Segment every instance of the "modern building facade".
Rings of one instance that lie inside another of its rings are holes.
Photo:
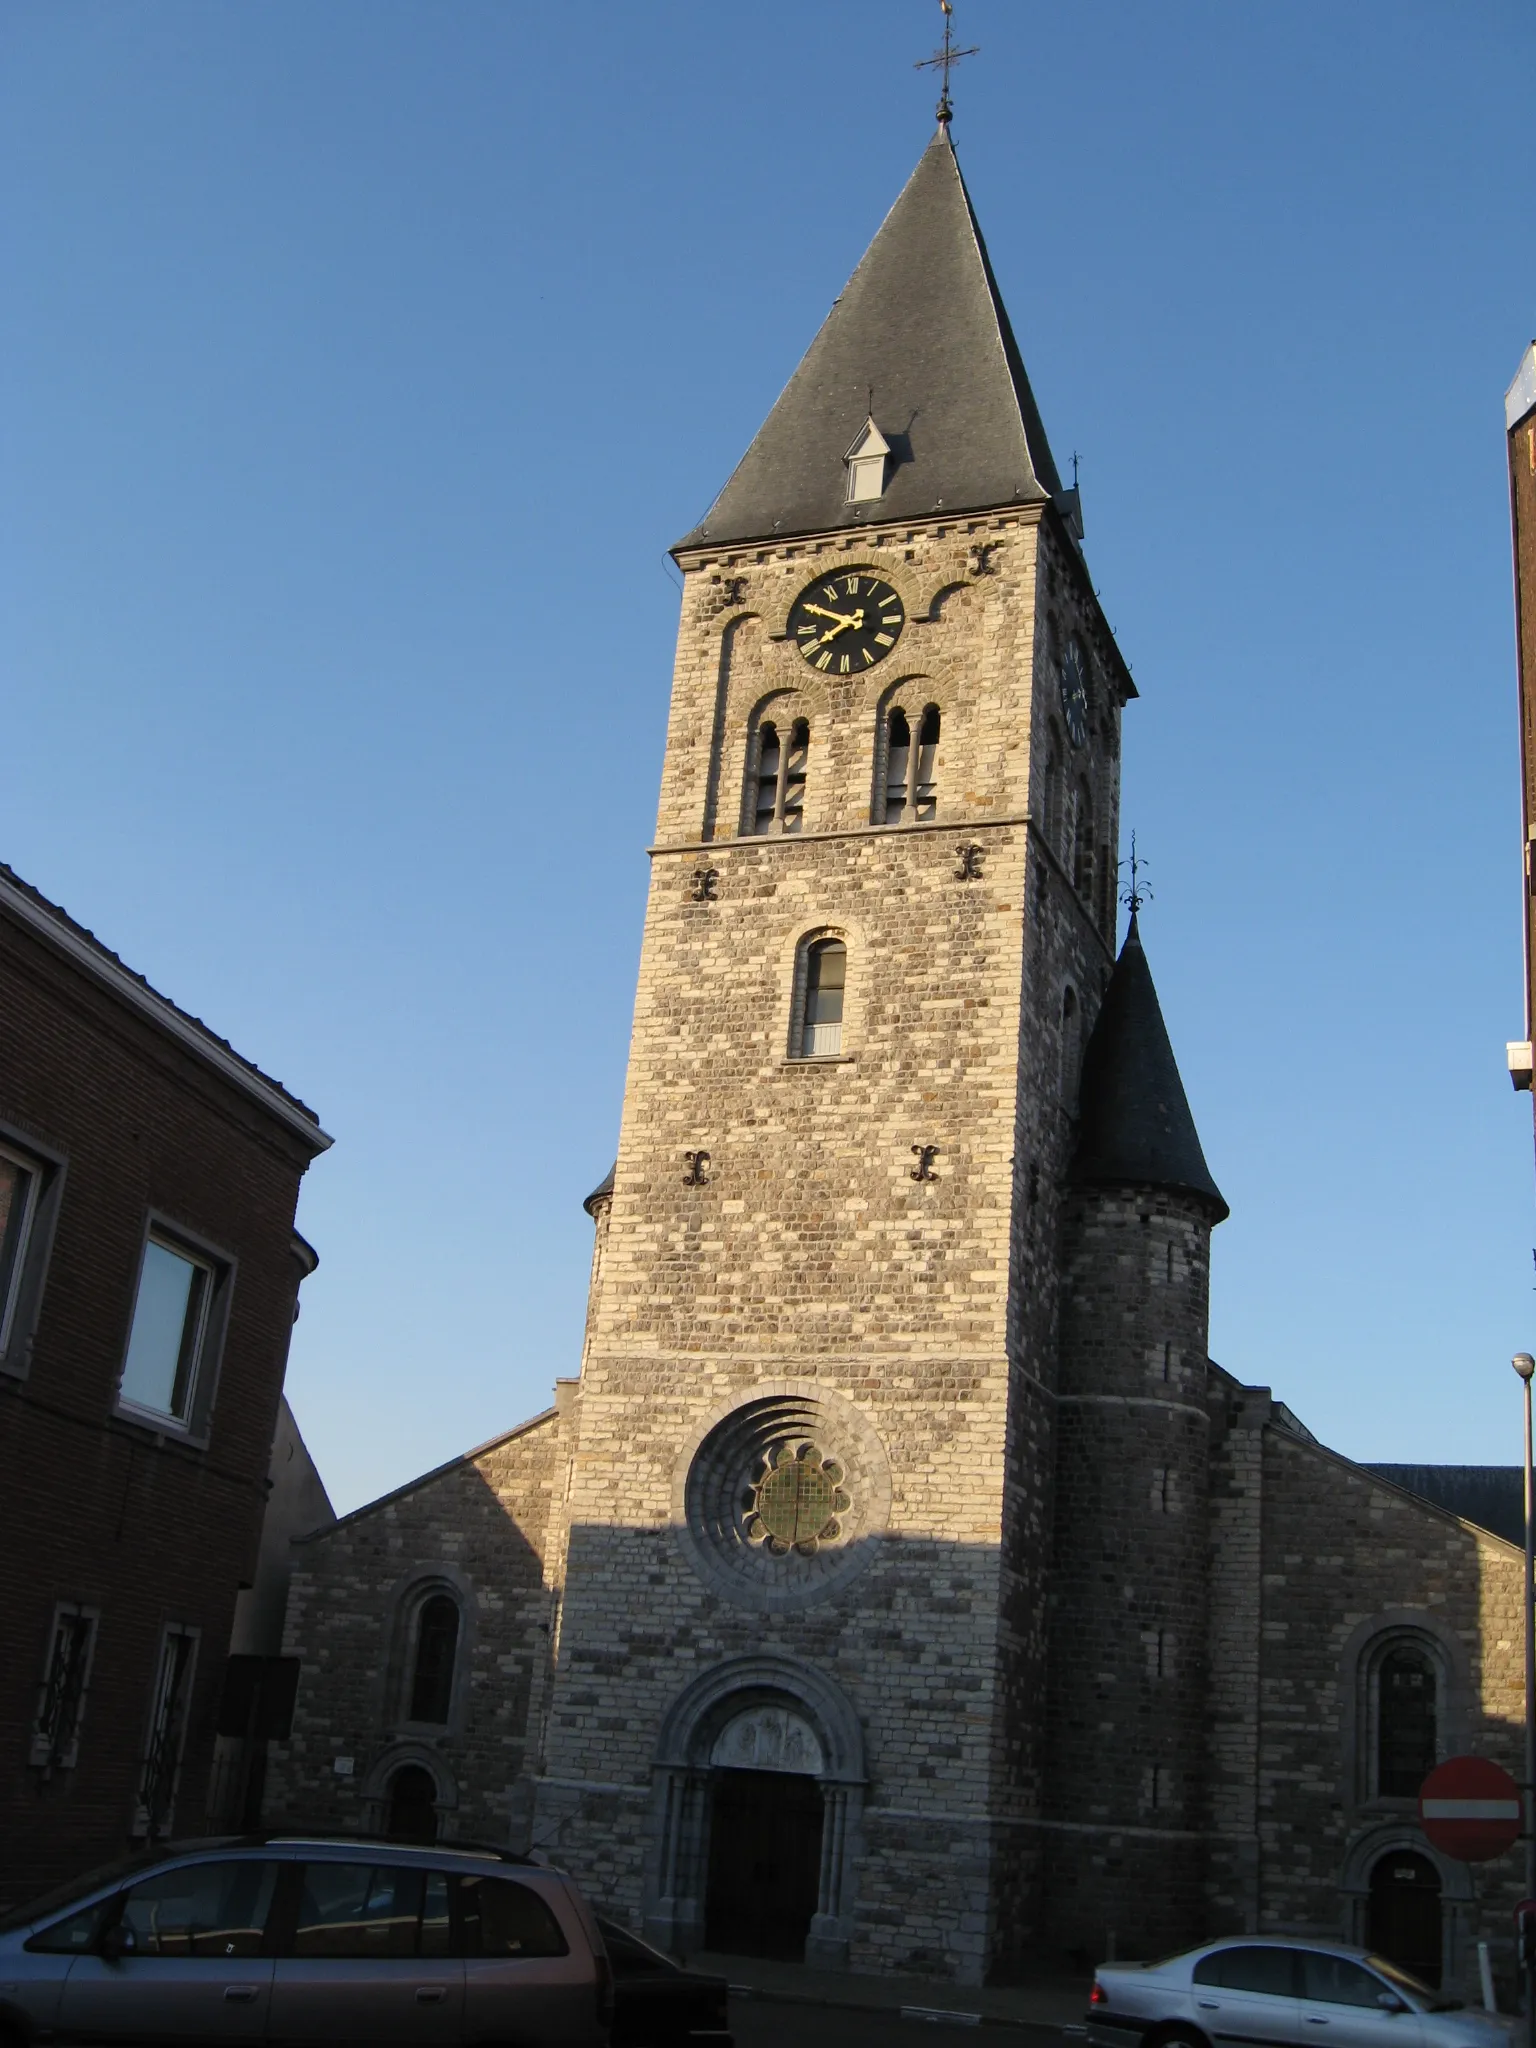
[[[1413,1793],[1437,1756],[1472,1747],[1513,1759],[1519,1718],[1519,1555],[1444,1486],[1440,1504],[1326,1451],[1267,1389],[1247,1387],[1208,1358],[1209,1243],[1227,1208],[1202,1152],[1133,915],[1116,952],[1120,726],[1135,691],[1087,572],[1078,495],[1062,484],[944,125],[706,520],[680,542],[681,620],[617,1166],[589,1201],[597,1237],[582,1369],[549,1413],[316,1535],[297,1548],[286,1649],[303,1664],[292,1741],[275,1753],[271,1810],[291,1818],[533,1841],[666,1947],[757,1951],[976,1982],[1058,1955],[1150,1954],[1228,1927],[1366,1933],[1435,1975],[1461,1973],[1480,1928],[1506,1948],[1513,1868],[1471,1884],[1419,1835]]]
[[[145,983],[90,934],[8,870],[0,867],[0,1555],[0,1899],[15,1901],[149,1838],[206,1826],[215,1723],[239,1590],[253,1582],[288,1345],[300,1282],[316,1260],[293,1226],[300,1178],[329,1142],[311,1111]]]

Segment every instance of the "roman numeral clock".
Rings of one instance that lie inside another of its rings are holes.
[[[866,573],[853,572],[808,586],[797,598],[789,614],[789,631],[805,661],[816,670],[843,675],[861,673],[885,657],[895,647],[904,625],[904,607],[898,594],[886,581]]]

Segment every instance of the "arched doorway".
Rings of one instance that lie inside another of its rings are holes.
[[[705,1937],[708,1948],[729,1953],[803,1961],[812,1918],[817,1911],[825,1806],[818,1777],[824,1766],[820,1742],[807,1720],[784,1705],[757,1703],[728,1721],[713,1743],[708,1870],[705,1903]]]
[[[865,1777],[862,1730],[855,1709],[832,1680],[813,1667],[773,1652],[726,1660],[701,1674],[673,1701],[658,1736],[644,1926],[649,1939],[686,1953],[708,1946],[736,1953],[786,1957],[825,1967],[847,1967]]]
[[[1443,1946],[1440,1874],[1426,1856],[1413,1851],[1392,1849],[1378,1859],[1369,1875],[1368,1944],[1373,1950],[1436,1988],[1441,1983]]]
[[[437,1840],[437,1787],[430,1773],[421,1765],[408,1763],[399,1767],[390,1778],[387,1797],[386,1833],[389,1839],[408,1842],[431,1843]]]

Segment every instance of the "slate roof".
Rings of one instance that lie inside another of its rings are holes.
[[[949,136],[941,126],[766,421],[706,517],[676,548],[825,530],[1052,498],[1061,491],[1060,480]],[[885,495],[866,504],[849,505],[844,457],[871,412],[894,451]]]
[[[613,1194],[615,1182],[616,1160],[604,1178],[585,1199],[582,1206],[588,1215],[595,1218],[598,1204]]]
[[[1373,1463],[1362,1468],[1443,1510],[1472,1523],[1521,1547],[1524,1542],[1523,1472],[1519,1466],[1492,1466],[1416,1465]]]
[[[1079,1184],[1137,1184],[1169,1188],[1203,1197],[1219,1223],[1230,1211],[1207,1167],[1133,915],[1084,1057],[1080,1089],[1079,1131],[1069,1177]]]

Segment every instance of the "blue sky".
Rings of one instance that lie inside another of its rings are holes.
[[[781,387],[931,134],[933,0],[778,0],[776,5],[485,0],[11,0],[0,17],[0,648],[8,740],[0,754],[0,855],[317,1108],[338,1142],[306,1182],[299,1220],[322,1254],[294,1341],[289,1392],[338,1505],[351,1506],[539,1409],[578,1358],[591,1236],[580,1202],[613,1157],[677,611],[665,548],[701,515]],[[1519,1452],[1513,1349],[1536,1346],[1530,1112],[1503,1075],[1503,1041],[1521,1035],[1518,782],[1502,394],[1536,325],[1530,222],[1536,24],[1518,0],[1233,6],[1228,0],[959,0],[956,142],[1059,459],[1080,453],[1090,565],[1142,694],[1127,719],[1125,817],[1152,865],[1144,935],[1209,1158],[1234,1212],[1216,1239],[1212,1352],[1353,1456],[1502,1462]]]

